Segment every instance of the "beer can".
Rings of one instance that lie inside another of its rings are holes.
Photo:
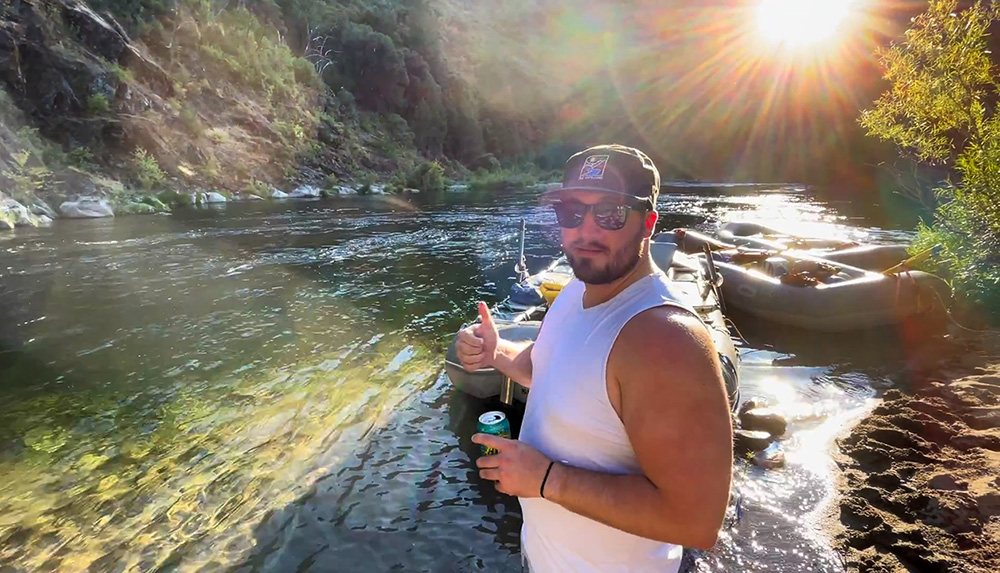
[[[511,435],[510,425],[505,414],[500,411],[491,411],[483,414],[478,418],[478,433],[490,434],[509,439]],[[499,453],[497,449],[481,445],[481,450],[483,455],[491,455]]]

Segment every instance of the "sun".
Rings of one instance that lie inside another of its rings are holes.
[[[849,13],[854,0],[762,0],[757,10],[757,28],[762,37],[769,42],[794,47],[816,44],[832,38]]]

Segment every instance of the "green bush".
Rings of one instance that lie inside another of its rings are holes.
[[[166,173],[161,168],[157,160],[144,149],[140,147],[134,150],[131,165],[132,176],[135,182],[143,189],[152,190],[163,187],[167,181]]]
[[[104,94],[91,94],[87,100],[87,111],[92,115],[105,115],[111,112],[110,102]]]
[[[47,185],[52,175],[50,170],[27,151],[23,151],[11,154],[12,167],[4,171],[1,176],[11,182],[8,190],[14,199],[21,202],[27,202],[33,199],[35,194]]]
[[[152,207],[157,211],[164,211],[169,210],[169,206],[158,198],[153,196],[145,195],[139,198],[139,202],[143,203]]]
[[[993,324],[1000,324],[1000,236],[985,229],[987,225],[979,211],[965,200],[956,198],[952,192],[946,189],[939,192],[944,203],[935,213],[935,223],[931,226],[921,223],[918,229],[918,236],[912,250],[913,254],[935,246],[940,248],[938,256],[921,268],[950,278],[956,301],[967,310],[974,307],[976,313],[983,312],[980,317]]]
[[[171,206],[188,206],[192,204],[192,199],[191,195],[174,190],[168,190],[160,193],[155,197],[162,203]]]
[[[202,133],[203,129],[202,125],[197,113],[189,107],[183,106],[179,113],[180,119],[185,128],[194,135],[199,135]]]
[[[444,169],[437,161],[429,161],[419,165],[412,171],[407,179],[407,187],[413,188],[428,193],[438,193],[443,191],[445,187]]]
[[[928,10],[914,19],[904,41],[878,53],[891,87],[859,120],[869,134],[894,143],[916,159],[953,168],[961,180],[937,191],[938,202],[931,226],[920,225],[916,248],[941,245],[939,256],[930,265],[950,279],[959,304],[976,306],[995,324],[1000,324],[1000,123],[995,96],[1000,77],[990,58],[988,35],[991,24],[1000,20],[1000,6],[978,2],[960,11],[958,0],[931,0]]]
[[[494,171],[478,170],[468,180],[469,189],[473,191],[492,191],[506,189],[526,188],[539,183],[539,178],[536,173],[525,170],[507,168]]]
[[[372,188],[376,181],[374,175],[366,175],[360,179],[359,184],[356,188],[358,195],[370,195]]]

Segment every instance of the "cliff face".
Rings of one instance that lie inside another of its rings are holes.
[[[123,207],[143,198],[208,187],[233,193],[250,189],[269,190],[268,184],[295,174],[294,167],[315,139],[321,107],[320,84],[311,63],[293,55],[274,30],[262,25],[247,10],[234,10],[222,15],[213,13],[208,4],[178,6],[149,29],[145,42],[133,40],[109,13],[97,13],[81,0],[10,0],[0,9],[0,84],[5,92],[0,100],[0,192],[27,205],[36,196],[54,206],[79,197],[95,197]],[[153,208],[163,208],[159,201],[145,200]]]

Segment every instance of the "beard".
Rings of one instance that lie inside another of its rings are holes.
[[[618,250],[610,253],[609,261],[601,266],[592,259],[583,257],[576,257],[567,250],[566,256],[576,278],[587,284],[594,285],[602,285],[611,283],[630,273],[640,261],[641,248],[643,229],[640,227],[631,241]],[[574,243],[574,246],[582,246],[606,248],[602,245],[590,243]]]

